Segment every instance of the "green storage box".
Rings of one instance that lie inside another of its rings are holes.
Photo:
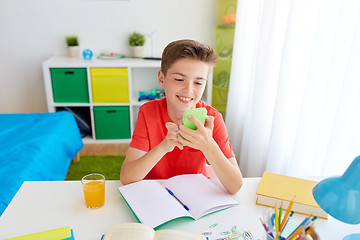
[[[93,109],[94,115],[95,131],[96,139],[130,139],[130,121],[129,106],[94,106]]]
[[[89,97],[88,88],[87,75],[86,68],[52,68],[50,69],[52,85],[54,101],[56,103],[89,103]]]

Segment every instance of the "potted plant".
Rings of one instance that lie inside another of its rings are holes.
[[[69,56],[73,58],[79,58],[80,56],[80,49],[79,45],[78,38],[77,36],[68,36],[67,35],[66,40],[68,47]]]
[[[145,43],[145,36],[142,34],[135,32],[133,32],[129,37],[129,45],[131,46],[132,50],[132,56],[135,57],[143,57],[143,47]]]

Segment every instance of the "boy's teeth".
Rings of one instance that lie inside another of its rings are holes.
[[[182,97],[178,97],[182,100],[185,101],[190,101],[192,99],[190,98]]]

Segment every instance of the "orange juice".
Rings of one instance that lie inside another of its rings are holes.
[[[84,194],[86,206],[89,208],[96,208],[100,207],[104,205],[105,197],[105,184],[103,181],[95,180],[94,181],[90,181],[84,184],[83,187]]]

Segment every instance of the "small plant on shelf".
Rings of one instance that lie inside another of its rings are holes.
[[[135,32],[133,32],[129,37],[129,45],[132,46],[143,46],[145,43],[145,36],[142,34]]]
[[[80,50],[78,38],[77,36],[67,36],[66,38],[66,42],[68,46],[68,48],[69,56],[73,58],[79,58],[80,56]]]
[[[78,38],[77,36],[67,36],[66,39],[67,44],[69,47],[72,46],[77,46],[79,45]]]

